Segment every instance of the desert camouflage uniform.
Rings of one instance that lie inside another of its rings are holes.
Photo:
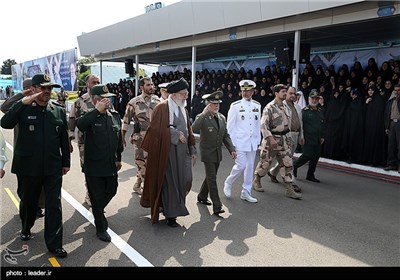
[[[260,154],[260,159],[255,170],[255,175],[262,177],[266,175],[270,168],[271,163],[275,156],[280,166],[285,166],[285,178],[284,176],[285,183],[289,183],[293,182],[293,167],[291,153],[291,143],[292,141],[290,131],[290,125],[291,109],[285,104],[279,105],[274,100],[268,104],[263,111],[261,122],[261,130],[263,137]],[[273,150],[267,138],[272,135],[274,137],[278,145]]]
[[[75,139],[75,135],[76,121],[77,118],[84,113],[89,111],[91,109],[95,108],[95,106],[92,101],[90,97],[89,93],[85,93],[75,101],[69,113],[69,118],[68,122],[69,130],[69,136],[71,140]],[[84,159],[84,133],[78,130],[77,133],[79,154],[80,158],[80,162],[81,168],[83,167]]]
[[[145,134],[149,126],[152,114],[154,108],[160,101],[158,97],[154,94],[147,96],[143,94],[131,99],[127,105],[127,106],[123,120],[122,129],[123,131],[127,131],[129,125],[132,120],[135,124],[138,123],[140,124],[140,133],[133,132],[130,138],[131,142],[134,146],[135,159],[135,163],[137,166],[137,178],[134,190],[140,192],[141,185],[144,181],[146,167],[147,153],[141,147],[142,141]]]

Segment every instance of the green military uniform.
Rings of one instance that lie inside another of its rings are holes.
[[[11,129],[18,125],[18,136],[15,145],[11,172],[17,174],[18,184],[18,194],[21,200],[19,209],[22,226],[21,234],[30,237],[30,231],[35,222],[39,196],[43,185],[45,192],[45,224],[44,235],[47,248],[51,251],[62,247],[63,230],[61,200],[61,194],[63,167],[70,167],[70,156],[66,112],[63,106],[50,100],[45,107],[39,106],[35,101],[29,105],[25,105],[20,101],[14,104],[8,112],[1,118],[1,127]],[[45,77],[46,81],[50,81],[49,76],[42,74],[36,74],[32,80]],[[57,86],[49,83],[40,84],[42,86]]]
[[[199,114],[192,125],[192,129],[194,133],[200,133],[200,150],[201,160],[204,164],[206,176],[201,187],[198,197],[198,201],[207,201],[208,192],[213,204],[214,212],[222,206],[218,193],[217,182],[217,174],[220,163],[222,160],[222,145],[224,144],[230,153],[234,152],[235,148],[232,142],[229,134],[227,130],[226,120],[224,116],[219,112],[213,117],[209,111]],[[212,102],[220,102],[223,93],[218,91],[211,94],[205,95],[202,98]]]
[[[115,195],[117,191],[118,183],[118,173],[117,162],[121,162],[121,154],[123,150],[120,114],[115,110],[109,109],[103,114],[96,109],[92,109],[87,112],[77,119],[77,128],[84,133],[84,161],[82,170],[85,174],[88,189],[91,200],[93,214],[97,233],[102,233],[106,231],[109,226],[104,214],[104,209]],[[108,92],[107,86],[102,85],[97,85],[92,88],[92,96],[99,95],[103,97],[112,96]]]
[[[301,156],[293,163],[294,170],[300,167],[309,161],[309,166],[307,174],[308,179],[312,178],[316,179],[314,175],[316,168],[321,152],[321,141],[324,137],[325,131],[324,118],[323,109],[319,106],[314,108],[309,105],[304,107],[302,111],[302,117],[304,136],[305,142],[303,146],[303,152]],[[318,95],[316,92],[314,95],[310,94],[310,97],[317,97]],[[298,172],[296,170],[295,174]]]

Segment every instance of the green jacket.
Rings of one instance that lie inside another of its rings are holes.
[[[225,117],[220,113],[218,113],[219,130],[217,123],[213,118],[209,112],[198,114],[192,126],[192,129],[194,133],[200,134],[200,153],[202,162],[218,162],[222,161],[222,144],[224,144],[230,153],[236,150],[232,142],[229,134],[227,130],[226,121]]]
[[[35,102],[30,105],[24,105],[19,101],[13,105],[7,113],[1,118],[1,126],[7,129],[11,129],[18,125],[19,129],[18,137],[15,143],[12,167],[11,171],[16,174],[26,176],[39,176],[62,175],[62,167],[70,167],[70,153],[66,115],[64,107],[56,102],[50,101],[45,108],[38,106]]]
[[[116,176],[118,171],[116,163],[121,161],[121,154],[123,150],[121,127],[121,119],[119,113],[114,110],[109,110],[102,114],[96,109],[91,109],[77,119],[77,128],[84,133],[84,163],[82,169],[86,176],[101,177]]]
[[[306,145],[316,145],[320,144],[320,139],[324,137],[325,133],[325,129],[323,109],[319,107],[314,110],[309,106],[304,107],[302,111],[302,117],[304,137]]]

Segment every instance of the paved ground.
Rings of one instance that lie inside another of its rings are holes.
[[[58,265],[62,267],[140,267],[144,266],[167,267],[214,267],[218,266],[227,267],[327,267],[400,266],[400,188],[397,172],[388,173],[394,180],[375,175],[371,177],[353,170],[349,173],[338,167],[321,163],[317,169],[316,175],[321,181],[320,185],[305,180],[306,166],[299,169],[298,183],[303,189],[303,200],[299,201],[284,197],[284,185],[271,183],[267,177],[262,179],[266,192],[253,194],[260,201],[254,205],[239,199],[241,180],[234,185],[232,199],[225,198],[222,191],[223,182],[229,173],[233,163],[225,150],[218,178],[221,199],[226,213],[220,218],[212,214],[212,207],[196,204],[196,197],[204,175],[204,167],[199,160],[193,169],[194,177],[192,190],[186,199],[190,215],[177,218],[182,228],[168,228],[162,215],[160,223],[152,225],[149,218],[149,210],[139,206],[139,196],[132,192],[136,169],[134,165],[132,147],[127,147],[123,154],[123,168],[119,175],[119,191],[106,210],[113,243],[103,243],[96,238],[90,209],[84,203],[85,189],[79,163],[76,143],[72,155],[72,170],[64,177],[63,192],[64,247],[69,253],[68,258],[54,260],[46,250],[43,238],[44,219],[38,219],[32,230],[34,238],[26,243],[17,239],[20,229],[20,222],[17,209],[16,178],[10,171],[11,163],[6,166],[6,176],[1,181],[1,257],[2,273],[24,267],[48,267]],[[17,251],[28,247],[26,254],[14,255],[15,261],[10,261],[8,250]],[[2,130],[8,143],[12,143],[12,130]]]

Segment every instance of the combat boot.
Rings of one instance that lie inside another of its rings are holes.
[[[302,197],[303,196],[299,193],[295,192],[293,187],[292,183],[287,183],[286,188],[286,196],[294,199],[301,199]]]
[[[253,189],[256,191],[260,192],[264,192],[264,190],[262,186],[260,181],[261,179],[261,177],[257,174],[255,174],[253,182]]]
[[[137,178],[136,182],[133,187],[133,191],[138,193],[140,196],[142,193],[142,188],[141,186],[142,182],[141,178]]]

